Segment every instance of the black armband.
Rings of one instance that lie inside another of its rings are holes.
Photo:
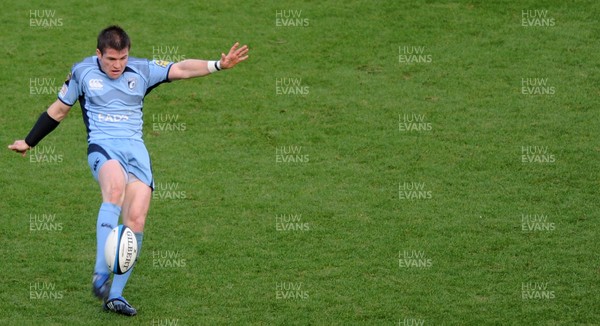
[[[51,132],[58,126],[60,122],[55,120],[49,116],[47,112],[43,112],[40,116],[36,123],[25,139],[25,142],[31,147],[35,146],[47,135]]]

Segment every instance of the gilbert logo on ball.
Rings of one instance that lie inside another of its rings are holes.
[[[116,274],[123,274],[133,267],[136,261],[138,251],[136,238],[134,232],[128,227],[123,225],[119,225],[112,230],[106,240],[105,247],[105,259],[110,271]]]

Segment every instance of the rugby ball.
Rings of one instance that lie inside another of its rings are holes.
[[[124,225],[117,225],[110,233],[105,242],[105,260],[111,272],[115,274],[123,274],[132,268],[136,261],[138,251],[136,238],[134,232],[128,227]]]

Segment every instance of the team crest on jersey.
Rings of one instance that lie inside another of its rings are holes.
[[[127,84],[128,82],[128,87],[131,91],[132,90],[135,88],[137,82],[136,78],[130,78],[129,80],[128,78]]]
[[[167,67],[167,66],[169,63],[169,61],[161,60],[154,60],[154,63],[159,66],[163,67]]]
[[[90,79],[88,84],[89,84],[90,89],[94,90],[98,90],[103,89],[103,83],[101,79]]]

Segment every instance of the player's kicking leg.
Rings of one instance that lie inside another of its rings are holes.
[[[140,257],[143,237],[143,232],[146,216],[149,208],[151,197],[151,187],[138,180],[131,181],[126,187],[125,196],[122,207],[123,219],[123,223],[132,229],[136,236],[138,247],[138,258]],[[104,306],[106,310],[129,316],[133,316],[137,314],[136,309],[129,304],[122,296],[123,290],[135,266],[135,264],[129,271],[121,275],[114,275],[112,286],[107,300]]]
[[[104,300],[108,298],[111,285],[110,282],[110,272],[104,258],[104,247],[105,241],[111,230],[118,225],[118,221],[125,192],[125,185],[126,181],[124,171],[120,164],[117,160],[107,160],[105,154],[94,152],[88,156],[93,172],[99,168],[98,174],[96,175],[102,192],[102,197],[103,201],[98,214],[96,234],[97,236],[97,251],[92,284],[92,291],[95,296]]]

